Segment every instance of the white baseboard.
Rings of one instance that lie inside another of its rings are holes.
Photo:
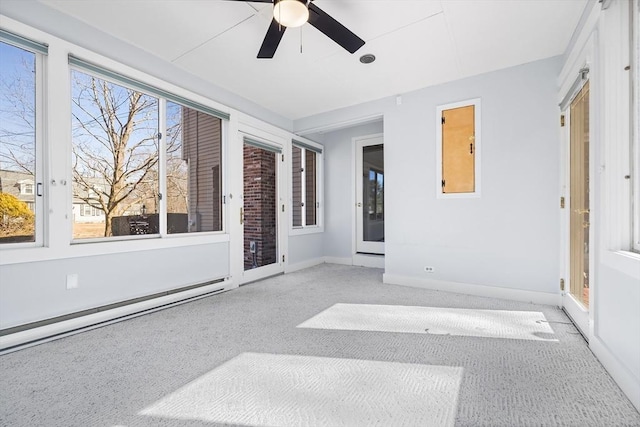
[[[408,286],[426,289],[450,292],[487,297],[497,298],[541,304],[558,306],[560,301],[560,294],[496,287],[483,285],[453,282],[438,280],[417,278],[387,274],[383,274],[383,283]]]
[[[640,380],[636,377],[629,370],[608,348],[597,336],[591,336],[589,340],[589,346],[594,354],[605,368],[620,388],[627,396],[638,411],[640,411]]]
[[[170,305],[174,305],[204,297],[219,289],[221,293],[236,287],[232,281],[224,281],[160,297],[86,315],[14,333],[0,337],[0,353],[9,352],[37,344],[65,337],[70,335],[146,314],[166,308]]]
[[[330,264],[349,265],[366,267],[373,268],[384,268],[384,256],[379,255],[354,254],[351,258],[345,257],[346,258],[339,257],[324,257],[324,262]]]
[[[324,257],[319,257],[321,258],[316,258],[304,261],[298,263],[285,266],[285,273],[289,273],[297,271],[308,268],[325,263]]]
[[[326,257],[325,255],[324,260],[324,262],[327,263],[332,264],[349,265],[353,265],[353,261],[352,258],[331,257]]]
[[[380,268],[384,269],[385,265],[385,259],[384,255],[377,255],[359,254],[357,253],[353,255],[353,265],[366,267],[373,268]]]

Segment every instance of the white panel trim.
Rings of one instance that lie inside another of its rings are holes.
[[[378,113],[367,116],[355,118],[333,123],[317,126],[295,131],[295,134],[302,136],[318,133],[332,132],[343,129],[356,126],[382,121],[384,116],[382,113]]]
[[[545,292],[538,292],[519,289],[514,289],[474,284],[425,279],[389,274],[383,274],[383,283],[407,286],[426,289],[480,296],[541,304],[547,305],[560,306],[560,294],[549,293]]]
[[[32,344],[34,345],[54,340],[121,321],[136,317],[166,308],[165,305],[183,302],[193,301],[193,299],[222,288],[225,292],[238,286],[229,280],[172,294],[100,312],[23,331],[0,337],[0,350],[25,344],[25,347],[20,347],[16,349],[24,348],[34,341],[43,340]]]
[[[609,349],[604,342],[602,342],[598,336],[592,336],[589,342],[589,347],[617,384],[627,396],[638,411],[640,411],[640,379],[634,376],[632,372],[628,370],[625,366]]]

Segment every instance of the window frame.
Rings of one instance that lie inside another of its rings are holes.
[[[632,107],[630,113],[632,123],[631,130],[630,164],[631,192],[631,212],[632,240],[630,243],[630,250],[636,253],[640,253],[640,2],[638,0],[631,1],[629,6],[631,18],[630,29],[631,29],[630,54],[631,71],[630,82],[632,86],[631,103]]]
[[[227,217],[227,190],[228,186],[227,149],[227,140],[229,121],[223,118],[215,116],[221,120],[220,132],[221,136],[220,155],[220,176],[222,183],[220,190],[221,198],[221,230],[211,231],[203,231],[180,233],[168,233],[168,196],[167,177],[167,138],[164,137],[167,135],[167,103],[172,102],[182,107],[187,108],[211,115],[210,113],[180,103],[176,101],[163,98],[160,98],[160,111],[159,126],[163,136],[160,141],[160,154],[159,161],[162,169],[159,170],[160,190],[163,196],[160,202],[159,215],[165,219],[160,221],[159,228],[160,237],[169,239],[191,236],[199,236],[228,234]]]
[[[45,151],[45,133],[46,119],[45,96],[46,89],[45,84],[46,79],[45,72],[46,66],[45,62],[48,55],[48,45],[38,42],[4,30],[0,30],[0,42],[34,54],[34,68],[35,72],[34,83],[34,116],[34,153],[35,157],[34,174],[32,186],[34,199],[34,240],[30,242],[10,243],[0,244],[0,251],[24,248],[33,248],[45,246],[45,230],[46,224],[44,216],[46,199],[47,180],[44,175],[47,159],[44,158]],[[20,193],[24,189],[21,184]]]
[[[289,235],[299,235],[316,233],[320,233],[324,231],[323,216],[323,202],[322,198],[323,190],[323,154],[324,156],[323,146],[315,142],[304,139],[298,138],[291,140],[290,146],[288,154],[290,161],[288,162],[289,168],[289,204],[290,208],[289,217]],[[312,225],[305,225],[306,221],[306,206],[300,206],[301,212],[301,226],[293,226],[293,216],[294,212],[293,201],[293,146],[301,150],[301,165],[303,165],[303,169],[301,180],[301,200],[306,204],[306,157],[307,151],[311,151],[315,153],[316,161],[315,160],[316,170],[315,176],[316,182],[316,205],[315,209],[316,215],[316,224]]]
[[[474,98],[466,100],[436,106],[435,120],[436,136],[435,144],[436,146],[436,199],[442,199],[469,198],[481,198],[481,159],[482,147],[481,124],[481,98]],[[447,110],[471,106],[474,105],[474,124],[475,128],[474,145],[474,191],[466,193],[444,193],[442,190],[442,181],[443,177],[442,168],[442,159],[443,155],[442,148],[442,128],[441,123],[442,117],[442,113]]]
[[[71,246],[110,242],[125,242],[154,239],[194,239],[198,237],[228,235],[226,197],[228,187],[227,147],[227,138],[230,115],[215,108],[204,105],[188,98],[129,77],[119,72],[112,71],[108,68],[85,61],[73,55],[69,55],[69,73],[70,85],[74,85],[71,74],[74,70],[125,88],[156,98],[158,102],[158,132],[161,136],[158,145],[158,192],[161,197],[158,203],[158,212],[159,218],[158,233],[151,234],[115,236],[75,239],[72,232],[69,241]],[[167,233],[167,181],[166,177],[167,169],[166,139],[167,133],[167,105],[169,101],[185,107],[211,115],[221,120],[221,175],[222,179],[221,194],[222,211],[221,215],[222,225],[221,230],[183,233]],[[69,198],[73,201],[73,187],[69,185]],[[68,208],[71,213],[74,205],[69,204]],[[72,176],[72,168],[68,172]]]

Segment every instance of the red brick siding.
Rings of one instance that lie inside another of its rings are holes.
[[[277,263],[277,253],[276,188],[276,154],[259,148],[250,146],[245,144],[243,152],[244,167],[244,270],[254,268],[254,258],[250,251],[250,241],[256,241],[255,263],[257,267]]]

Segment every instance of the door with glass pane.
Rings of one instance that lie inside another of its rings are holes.
[[[590,245],[589,232],[590,228],[589,201],[589,82],[587,81],[571,103],[569,114],[569,213],[569,287],[565,290],[562,305],[584,335],[588,337],[589,313],[589,307],[591,284],[589,261],[590,257]]]
[[[382,136],[378,135],[356,140],[356,252],[361,253],[384,254],[384,149]]]
[[[243,236],[243,283],[282,272],[283,265],[279,248],[279,241],[281,210],[278,169],[281,162],[281,149],[275,145],[245,137],[243,141],[243,187],[241,217]]]

